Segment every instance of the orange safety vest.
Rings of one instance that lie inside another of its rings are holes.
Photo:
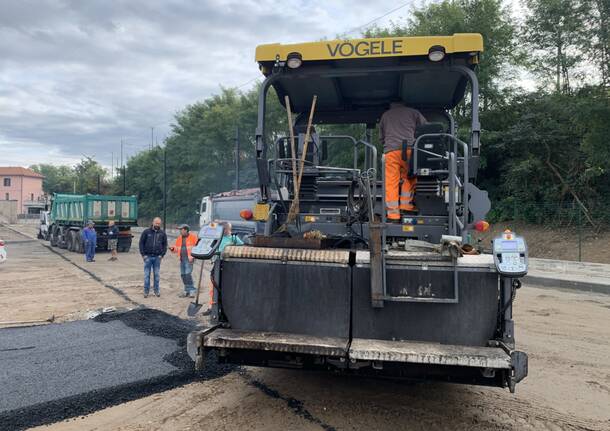
[[[193,247],[197,244],[198,240],[197,235],[193,233],[189,233],[189,234],[186,238],[186,246],[188,257],[191,258],[191,251]],[[176,240],[172,250],[174,253],[179,255],[181,250],[183,237],[180,234]]]

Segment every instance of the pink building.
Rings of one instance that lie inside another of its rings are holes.
[[[21,167],[0,167],[0,199],[5,200],[17,200],[17,210],[19,214],[28,214],[37,213],[44,208],[45,200],[42,185],[44,176],[29,169]]]

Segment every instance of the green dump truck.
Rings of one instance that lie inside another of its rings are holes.
[[[50,211],[41,216],[41,225],[39,231],[44,239],[49,240],[52,246],[66,249],[80,253],[84,252],[81,236],[81,231],[90,219],[94,222],[97,233],[97,249],[104,250],[108,249],[108,244],[106,232],[109,221],[114,220],[119,230],[119,235],[117,248],[119,252],[128,252],[131,246],[132,238],[131,228],[137,225],[137,200],[135,196],[109,196],[88,194],[84,195],[62,194],[54,194]]]

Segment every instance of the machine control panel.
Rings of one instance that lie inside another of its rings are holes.
[[[524,238],[516,235],[512,232],[508,230],[498,237],[493,240],[493,254],[495,266],[500,274],[516,277],[526,275],[528,268],[528,249]]]
[[[191,253],[194,258],[206,260],[210,259],[216,252],[222,240],[224,229],[222,225],[215,223],[210,223],[201,228],[198,235],[199,239],[197,245],[192,248]]]

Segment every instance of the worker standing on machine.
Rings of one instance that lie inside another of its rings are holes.
[[[415,131],[418,126],[426,123],[426,118],[417,110],[406,106],[398,99],[397,99],[390,104],[390,108],[382,116],[379,124],[380,136],[380,141],[383,146],[385,157],[385,194],[387,217],[388,221],[399,222],[401,212],[408,214],[416,214],[417,210],[414,204],[414,198],[416,179],[409,177],[408,169],[415,137]]]

